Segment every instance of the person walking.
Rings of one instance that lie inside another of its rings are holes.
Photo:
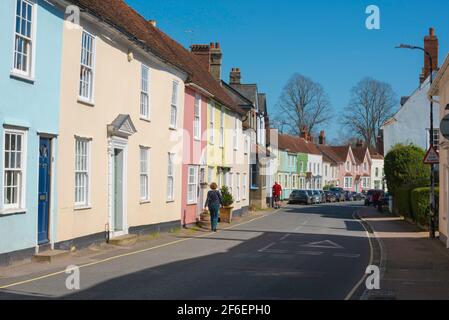
[[[221,194],[217,189],[218,187],[216,183],[212,183],[210,186],[210,190],[211,189],[208,193],[206,201],[205,208],[208,208],[210,213],[211,219],[211,228],[213,232],[217,232],[219,213],[220,207],[222,206],[223,202]]]
[[[280,203],[279,205],[280,198],[282,194],[282,186],[277,182],[276,181],[272,189],[273,190],[273,194],[274,204],[275,209],[280,209]]]

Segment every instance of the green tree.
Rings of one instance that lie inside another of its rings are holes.
[[[424,164],[423,160],[426,154],[424,150],[417,146],[413,145],[408,145],[398,144],[385,156],[385,174],[389,191],[394,195],[399,188],[408,187],[423,187],[428,186],[430,174],[430,167]]]

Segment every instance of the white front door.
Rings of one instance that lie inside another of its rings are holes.
[[[126,202],[127,198],[126,192],[127,180],[127,140],[125,139],[113,137],[110,142],[109,155],[109,213],[110,237],[112,238],[128,234]]]

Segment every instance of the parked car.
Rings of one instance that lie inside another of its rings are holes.
[[[323,190],[319,190],[319,192],[321,195],[321,203],[325,203],[327,202],[326,200],[326,196],[324,191]]]
[[[335,194],[337,199],[337,202],[344,202],[345,200],[344,190],[342,188],[334,187],[332,189],[331,187],[329,191]]]
[[[324,202],[323,197],[320,191],[316,190],[313,190],[313,193],[316,198],[316,203],[319,204],[323,203]]]
[[[289,198],[289,204],[306,204],[308,205],[313,203],[314,199],[314,197],[309,195],[307,191],[303,190],[293,190]]]
[[[360,193],[354,192],[352,193],[353,201],[361,201],[365,199],[365,197]]]
[[[313,204],[315,204],[319,203],[320,199],[320,197],[315,194],[314,191],[310,190],[307,190],[307,194],[308,193],[310,197],[312,197],[313,200],[312,201]]]
[[[345,201],[354,201],[353,195],[352,192],[348,191],[345,191],[344,193],[345,197]]]
[[[329,191],[327,191],[325,192],[326,202],[332,203],[337,202],[337,194],[333,192]]]

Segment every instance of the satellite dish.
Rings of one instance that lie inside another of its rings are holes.
[[[441,133],[445,139],[449,140],[449,115],[446,115],[442,120],[440,125],[440,129]]]

